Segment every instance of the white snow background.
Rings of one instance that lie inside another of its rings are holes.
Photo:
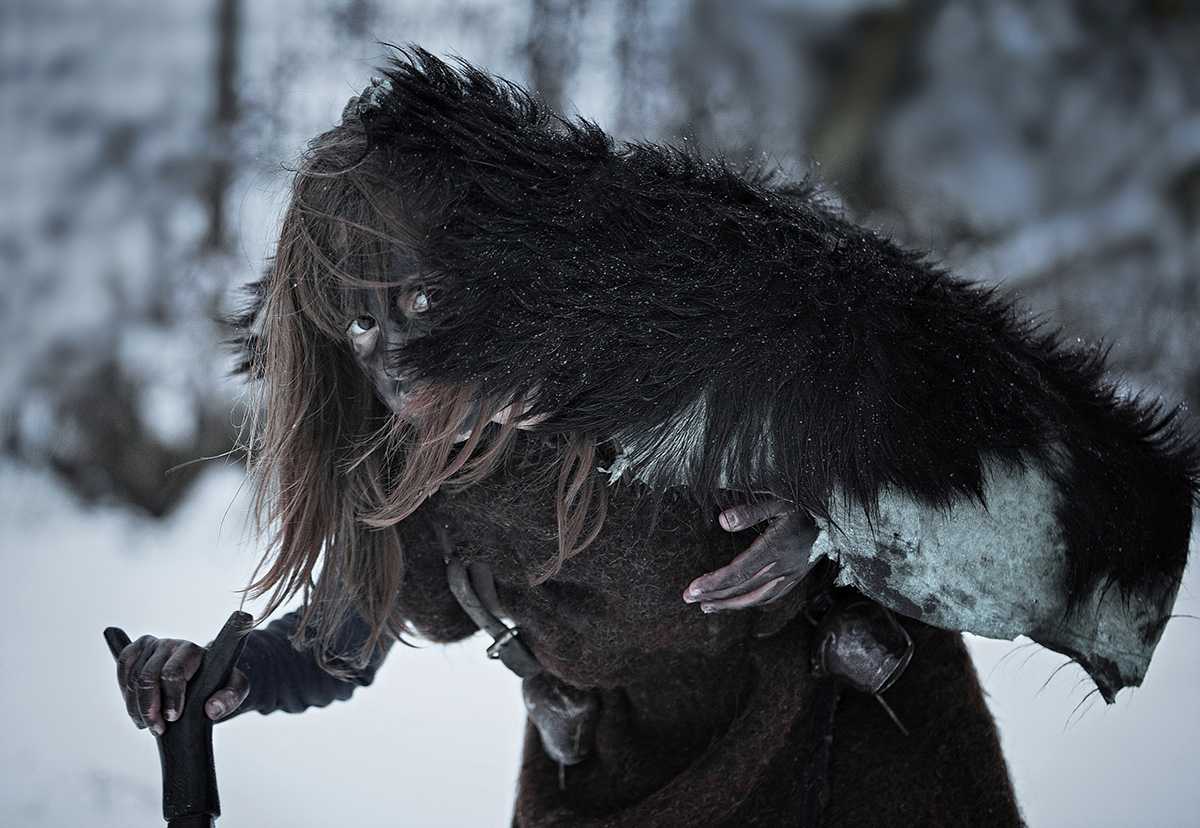
[[[166,521],[150,521],[113,507],[82,507],[45,473],[0,464],[0,544],[5,575],[0,591],[0,703],[4,708],[0,760],[0,825],[25,828],[150,826],[159,824],[159,763],[151,735],[132,727],[116,688],[114,668],[100,631],[117,624],[131,633],[209,641],[232,609],[257,557],[257,546],[246,534],[241,472],[218,467],[204,475],[181,507]],[[373,684],[347,702],[299,715],[248,713],[214,729],[224,826],[507,826],[519,758],[523,716],[517,679],[483,655],[487,640],[478,636],[454,647],[395,648]],[[1192,826],[1200,809],[1200,785],[1194,784],[1200,713],[1195,701],[1200,679],[1200,621],[1180,617],[1169,623],[1143,687],[1122,692],[1111,708],[1094,696],[1072,716],[1072,710],[1091,688],[1080,669],[1071,664],[1041,686],[1064,659],[1036,646],[968,637],[1001,737],[1023,811],[1031,826]],[[1189,570],[1176,613],[1200,614],[1195,567]]]
[[[147,321],[137,302],[171,279],[177,297],[200,306],[212,285],[253,276],[269,249],[287,178],[279,166],[338,115],[346,97],[361,89],[381,51],[372,40],[415,41],[441,54],[460,54],[501,74],[521,79],[528,4],[503,0],[328,0],[244,2],[238,179],[228,200],[239,250],[224,260],[189,260],[205,218],[193,195],[181,194],[188,159],[205,155],[212,1],[16,0],[0,5],[0,200],[0,426],[14,421],[22,447],[69,446],[74,436],[53,421],[53,354],[67,341],[79,360],[112,352],[143,389],[143,425],[169,442],[191,434],[195,399],[229,393],[210,384],[223,367],[203,323]],[[905,220],[885,213],[881,222],[911,227],[965,272],[1037,285],[1053,266],[1075,279],[1063,293],[1067,307],[1103,306],[1104,331],[1151,329],[1160,360],[1138,365],[1138,381],[1177,382],[1176,366],[1194,363],[1196,338],[1135,307],[1150,273],[1169,286],[1195,279],[1200,238],[1178,225],[1163,192],[1200,158],[1200,122],[1168,55],[1152,53],[1149,99],[1110,93],[1110,83],[1060,78],[1060,53],[1079,36],[1067,6],[1006,0],[990,5],[987,26],[962,6],[941,18],[927,62],[932,82],[889,127],[881,181],[901,193]],[[125,714],[100,630],[115,623],[131,633],[209,640],[237,602],[261,548],[246,532],[241,469],[214,461],[175,511],[158,521],[118,505],[83,504],[48,471],[0,456],[0,827],[161,825],[158,759],[150,735],[134,729]],[[300,716],[248,714],[217,728],[216,752],[226,828],[241,826],[507,826],[523,730],[518,680],[482,655],[486,641],[477,638],[452,648],[396,649],[372,686],[348,702]],[[1074,711],[1092,686],[1063,658],[1031,644],[968,639],[997,720],[1023,812],[1031,826],[1200,826],[1200,620],[1181,617],[1169,623],[1143,688],[1122,692],[1112,708],[1094,696]],[[576,109],[604,125],[621,121],[632,104],[648,122],[667,124],[681,116],[658,77],[678,55],[655,41],[693,8],[722,9],[721,4],[673,0],[650,4],[646,95],[619,101],[613,90],[614,2],[590,5],[570,97]],[[773,106],[763,135],[781,161],[804,164],[800,143],[786,144],[823,88],[798,57],[768,81],[796,110]],[[895,9],[889,0],[809,3],[814,39],[856,8]],[[352,41],[333,33],[337,15],[370,11],[370,32]],[[1175,612],[1200,616],[1200,576],[1191,567]],[[1031,151],[1019,138],[1021,117],[1044,125],[1050,150]],[[762,21],[734,34],[781,49]],[[137,136],[130,158],[104,160],[124,132]],[[731,115],[717,140],[745,138],[745,124]],[[965,224],[978,230],[972,245],[937,231]],[[715,84],[713,94],[737,116],[738,92]],[[762,0],[769,14],[803,5]],[[1012,81],[1011,65],[1032,68]],[[991,83],[1003,94],[980,98]]]

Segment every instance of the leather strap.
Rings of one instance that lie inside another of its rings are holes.
[[[541,673],[543,669],[536,657],[519,637],[519,628],[508,626],[500,617],[501,612],[493,578],[488,567],[479,563],[464,564],[457,555],[447,555],[447,571],[450,590],[464,611],[478,627],[493,638],[493,644],[488,647],[487,654],[489,658],[500,660],[507,668],[521,678],[527,678]]]

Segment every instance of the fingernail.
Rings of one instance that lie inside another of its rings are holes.
[[[689,586],[685,592],[683,597],[685,602],[689,603],[693,603],[697,601],[702,593],[701,589],[695,586]]]
[[[161,736],[165,731],[165,727],[164,723],[160,722],[156,722],[152,728],[156,734]]]
[[[730,531],[736,530],[738,523],[737,518],[726,514],[722,514],[719,519],[719,521],[723,528]]]
[[[209,702],[208,709],[210,717],[215,719],[223,716],[225,711],[224,705],[221,702]]]
[[[701,604],[701,608],[702,612],[706,614],[710,614],[716,611],[715,607],[710,604]]]
[[[165,712],[165,717],[167,721],[175,721],[178,716],[177,712],[172,708],[168,708]]]

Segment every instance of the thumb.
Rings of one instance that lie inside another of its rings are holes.
[[[229,684],[212,694],[205,703],[205,713],[212,721],[218,721],[228,717],[234,712],[238,710],[249,694],[250,686],[249,680],[245,673],[236,668],[231,672]]]

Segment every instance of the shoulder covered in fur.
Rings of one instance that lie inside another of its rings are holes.
[[[829,522],[841,503],[851,503],[872,522],[885,494],[940,513],[976,508],[986,521],[990,475],[1033,472],[1048,481],[1055,539],[1065,548],[1055,585],[1068,608],[1086,605],[1097,592],[1173,594],[1185,562],[1200,469],[1200,454],[1178,411],[1120,393],[1105,373],[1104,352],[1074,344],[1034,324],[1004,295],[954,278],[916,254],[842,218],[807,186],[785,187],[765,176],[669,146],[616,142],[591,122],[563,120],[525,91],[462,62],[450,65],[416,48],[399,51],[381,79],[347,108],[343,129],[360,129],[364,140],[354,174],[389,187],[404,204],[414,267],[438,296],[426,332],[405,345],[402,367],[419,381],[474,387],[491,398],[534,399],[542,429],[588,435],[619,450],[618,472],[660,487],[683,485],[708,504],[723,490],[773,491]],[[308,174],[338,174],[316,160]]]
[[[612,435],[664,430],[664,450],[676,447],[663,425],[694,412],[697,449],[678,459],[647,458],[646,466],[700,487],[761,483],[764,475],[819,513],[836,487],[867,505],[889,484],[937,505],[983,496],[983,457],[1043,465],[1057,477],[1065,500],[1062,517],[1076,554],[1074,588],[1108,575],[1123,585],[1182,568],[1199,464],[1195,441],[1183,438],[1177,412],[1119,394],[1105,378],[1102,352],[1073,346],[1026,321],[1008,298],[950,277],[923,259],[830,212],[810,190],[780,191],[765,180],[671,147],[616,143],[592,123],[561,120],[520,89],[463,64],[453,68],[419,49],[402,53],[386,73],[390,89],[364,117],[368,134],[427,216],[428,238],[420,253],[429,271],[457,274],[449,299],[457,323],[426,338],[415,357],[424,372],[537,392],[555,426]]]

